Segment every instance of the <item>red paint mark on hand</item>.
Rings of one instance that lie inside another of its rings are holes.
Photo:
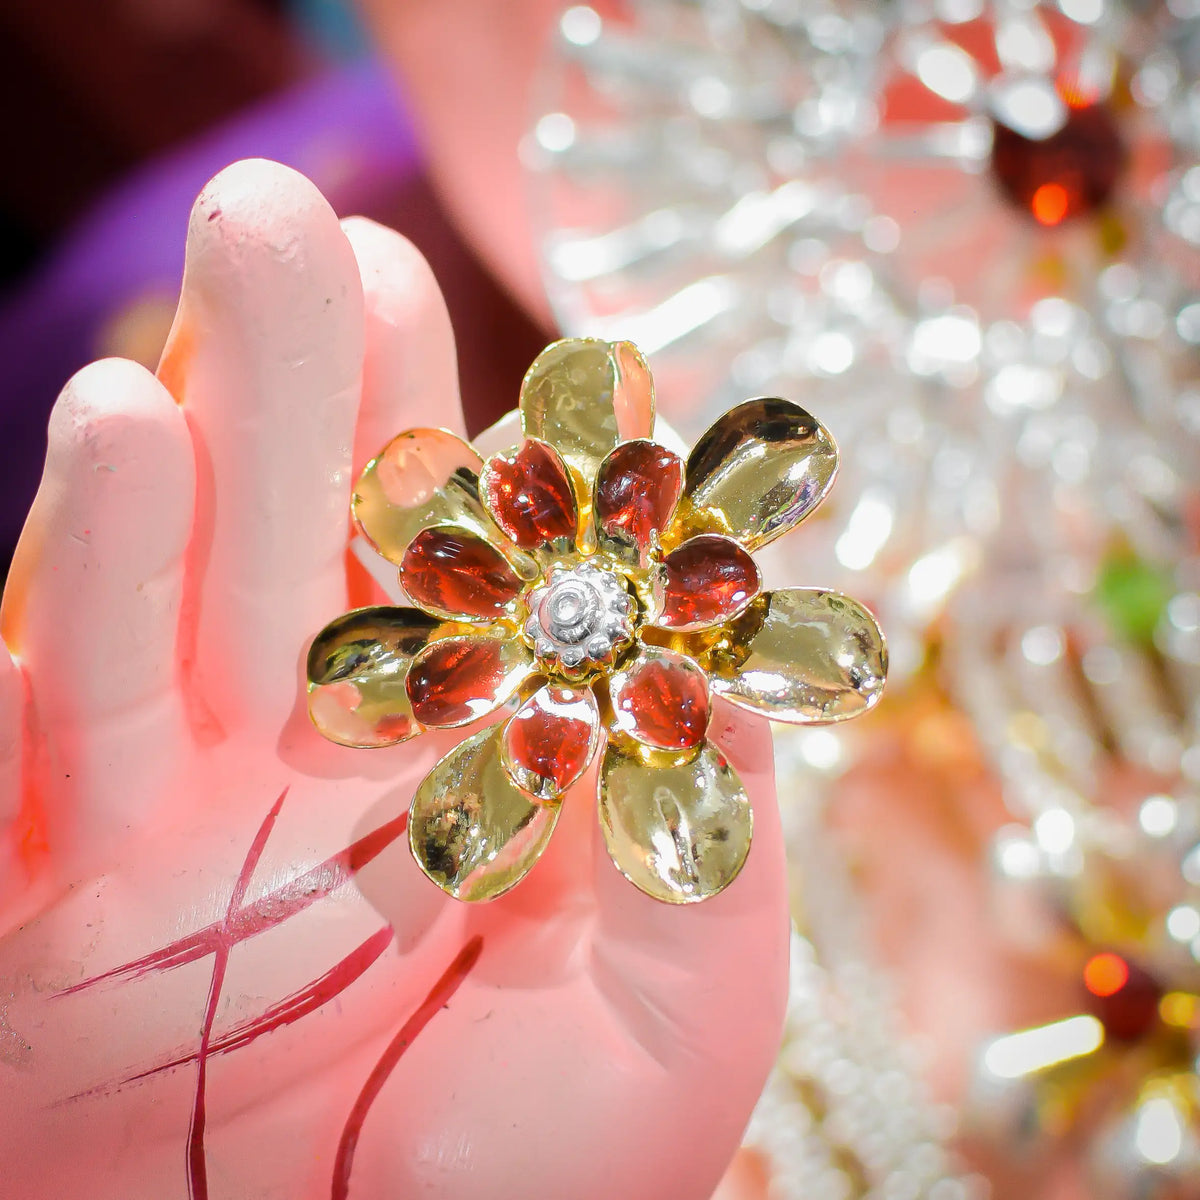
[[[189,1127],[186,1168],[190,1200],[208,1199],[205,1145],[207,1063],[210,1055],[238,1049],[265,1033],[301,1018],[341,993],[381,955],[391,940],[391,928],[382,929],[314,982],[271,1007],[264,1014],[214,1041],[213,1030],[231,950],[243,941],[274,928],[339,889],[407,830],[406,812],[247,906],[245,895],[288,792],[285,787],[260,825],[236,878],[222,919],[152,952],[57,993],[58,997],[76,994],[102,983],[136,979],[148,973],[167,971],[213,954],[214,963],[198,1048],[194,1052],[160,1064],[120,1082],[79,1094],[95,1094],[194,1060],[197,1064],[196,1092]]]
[[[363,1125],[373,1103],[402,1056],[437,1012],[444,1008],[474,967],[484,946],[482,936],[474,936],[463,948],[389,1044],[366,1080],[345,1123],[335,1160],[330,1200],[348,1200],[350,1178],[356,1149]]]
[[[230,928],[236,943],[271,929],[336,891],[407,830],[407,817],[406,812],[360,839],[348,847],[292,879],[274,891],[243,907],[234,915]],[[147,955],[80,982],[58,993],[59,997],[73,995],[105,982],[138,977],[148,973],[174,969],[215,953],[225,933],[225,922],[215,922]]]
[[[384,926],[317,979],[285,997],[259,1015],[236,1026],[210,1041],[209,1057],[238,1050],[249,1045],[259,1037],[296,1021],[341,995],[379,959],[392,942],[393,932],[390,926]],[[109,1093],[122,1087],[188,1064],[197,1060],[199,1052],[194,1050],[165,1060],[116,1082],[88,1089],[70,1097],[63,1103]]]
[[[195,1096],[188,1137],[188,1187],[191,1200],[207,1200],[208,1194],[204,1138],[206,1118],[206,1094],[207,1064],[211,1035],[231,949],[235,943],[232,932],[233,919],[241,907],[252,876],[268,840],[287,793],[286,787],[272,807],[256,833],[232,889],[224,918],[218,932],[208,1000],[204,1015],[197,1057],[198,1066]]]

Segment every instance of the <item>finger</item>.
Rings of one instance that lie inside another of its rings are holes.
[[[29,679],[31,736],[40,743],[36,811],[32,814],[57,858],[86,853],[92,861],[150,815],[160,781],[176,766],[187,739],[176,675],[176,646],[181,608],[185,554],[191,531],[195,477],[193,450],[184,417],[166,390],[143,367],[112,358],[86,367],[67,384],[50,417],[46,469],[13,562],[0,617],[3,636]]]
[[[21,801],[24,730],[24,707],[23,682],[20,670],[14,662],[6,646],[0,640],[0,837],[11,827],[18,815]]]
[[[0,908],[19,891],[25,877],[19,869],[18,825],[23,792],[24,724],[24,691],[22,675],[5,645],[0,640]]]
[[[714,1186],[737,1147],[778,1052],[787,998],[790,933],[786,861],[774,780],[772,739],[768,722],[721,703],[715,706],[708,737],[723,751],[739,775],[754,810],[753,840],[743,870],[723,892],[699,904],[676,906],[657,902],[633,888],[609,861],[597,822],[593,816],[592,837],[598,924],[593,950],[592,979],[614,1018],[645,1051],[670,1071],[689,1072],[697,1056],[703,1056],[705,1077],[722,1079],[722,1104],[707,1129],[703,1147],[696,1147],[693,1168]]]
[[[440,425],[465,435],[458,386],[454,339],[448,311],[431,269],[417,249],[401,235],[368,219],[356,217],[343,221],[343,228],[356,256],[362,280],[366,326],[362,394],[355,440],[353,478],[358,478],[366,464],[399,432],[417,426]],[[359,535],[347,560],[348,606],[356,607],[397,601],[399,594],[394,572]]]
[[[356,257],[362,280],[366,324],[362,398],[355,441],[354,476],[401,430],[420,425],[442,426],[466,437],[459,397],[456,353],[453,332],[445,302],[428,263],[412,243],[396,232],[367,219],[356,216],[343,221],[343,228]]]
[[[159,373],[187,412],[198,449],[197,547],[188,603],[196,612],[190,685],[220,728],[278,728],[295,705],[306,642],[344,602],[344,553],[354,427],[359,398],[363,345],[362,294],[357,265],[333,211],[311,183],[288,168],[259,159],[233,164],[207,185],[192,210],[181,304]]]
[[[357,1144],[356,1179],[387,1178],[457,1200],[515,1194],[516,1180],[529,1173],[531,1136],[564,1151],[537,1159],[541,1195],[711,1196],[736,1148],[778,1049],[786,992],[788,937],[782,844],[773,808],[770,735],[765,721],[719,710],[712,725],[757,804],[756,843],[743,871],[723,893],[698,905],[663,905],[638,892],[610,865],[597,825],[592,774],[568,793],[549,849],[521,884],[489,905],[453,906],[439,930],[460,922],[462,954],[448,966],[433,997],[426,1032],[397,1035],[406,1052]],[[605,1129],[616,1151],[606,1159],[604,1176],[579,1176],[571,1152],[591,1144],[596,1129]],[[431,1168],[416,1148],[439,1136],[470,1136],[471,1154]],[[451,1082],[415,1090],[411,1081],[437,1079],[437,1065],[453,1061],[476,1063],[469,1099]],[[520,1111],[496,1120],[513,1094],[528,1098]],[[488,1049],[503,1043],[521,1050],[499,1058]],[[719,1097],[710,1089],[713,1078],[722,1080]]]
[[[22,889],[27,878],[20,866],[20,807],[23,795],[23,768],[25,729],[24,679],[4,642],[0,642],[0,912]]]

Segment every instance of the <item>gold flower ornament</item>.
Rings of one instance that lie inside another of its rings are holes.
[[[598,785],[599,818],[612,862],[635,886],[658,900],[682,904],[716,895],[738,875],[751,845],[752,809],[735,769],[707,736],[714,695],[778,721],[819,725],[855,716],[876,704],[884,686],[887,650],[869,611],[844,595],[821,589],[764,590],[751,552],[792,529],[822,501],[836,476],[837,450],[828,432],[806,411],[783,399],[752,399],[719,417],[685,461],[653,440],[654,390],[646,362],[631,343],[572,338],[549,346],[536,360],[521,385],[521,443],[486,459],[446,429],[420,428],[398,434],[365,469],[353,496],[353,515],[370,544],[399,569],[400,584],[415,607],[369,607],[334,619],[315,639],[308,658],[309,709],[321,734],[348,747],[388,747],[430,730],[469,726],[503,709],[508,715],[470,734],[435,765],[414,794],[408,825],[412,853],[427,876],[458,900],[490,900],[520,882],[545,849],[570,790],[604,745]]]

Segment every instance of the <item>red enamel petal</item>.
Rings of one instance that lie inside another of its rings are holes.
[[[612,677],[610,687],[616,728],[643,744],[659,749],[678,750],[693,749],[703,743],[710,713],[708,683],[705,674],[697,664],[685,656],[657,648],[645,647],[637,659],[627,668]]]
[[[629,441],[617,447],[602,464],[598,474],[595,496],[596,521],[599,529],[610,536],[631,541],[640,548],[647,547],[652,533],[664,529],[676,506],[683,487],[684,471],[682,460],[669,450],[652,441]]]
[[[757,568],[749,553],[731,539],[716,535],[702,535],[691,539],[667,556],[663,563],[661,608],[656,624],[673,629],[695,629],[718,623],[737,614],[757,595],[761,582]]]
[[[435,612],[484,618],[499,616],[520,591],[521,581],[501,553],[484,540],[468,532],[441,528],[421,530],[408,546],[401,563],[401,580],[406,592],[416,605]]]
[[[550,798],[560,795],[585,771],[596,748],[599,722],[597,709],[590,692],[559,686],[546,686],[530,698],[512,718],[505,729],[503,753],[510,774],[519,786],[539,797]]]
[[[534,549],[559,539],[574,540],[577,526],[575,496],[567,470],[560,456],[549,444],[536,439],[529,439],[513,453],[496,455],[487,463],[481,483],[484,502],[498,525],[517,545],[525,549]]]
[[[528,662],[513,652],[515,644],[492,638],[466,636],[441,640],[426,647],[413,662],[408,671],[406,687],[414,718],[422,724],[432,726],[456,726],[482,717],[505,701],[529,672]]]

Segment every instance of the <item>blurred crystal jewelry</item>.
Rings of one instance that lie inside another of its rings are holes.
[[[1008,562],[988,572],[961,598],[971,627],[953,642],[952,665],[958,693],[990,748],[1012,813],[1024,823],[1002,830],[992,851],[1002,909],[1017,917],[1019,934],[1030,948],[1078,979],[1079,1006],[1045,1025],[1000,1035],[980,1049],[971,1119],[984,1133],[1030,1149],[1066,1134],[1085,1137],[1095,1195],[1143,1200],[1194,1194],[1200,1185],[1200,1082],[1196,1074],[1200,1010],[1200,737],[1196,724],[1200,709],[1200,570],[1185,549],[1195,541],[1185,519],[1136,521],[1144,546],[1178,551],[1153,560],[1134,550],[1111,525],[1105,537],[1048,505],[1041,512],[1042,529],[1057,531],[1057,555]]]
[[[528,370],[520,394],[521,443],[486,459],[446,429],[416,429],[399,434],[367,465],[353,495],[353,516],[368,541],[392,564],[413,607],[368,607],[335,619],[315,639],[308,659],[309,714],[326,738],[353,747],[393,746],[429,729],[463,728],[513,703],[516,712],[468,736],[437,764],[415,792],[408,827],[413,855],[429,879],[460,900],[489,900],[519,883],[549,843],[567,789],[585,773],[605,738],[598,788],[600,822],[612,861],[635,886],[661,902],[701,901],[723,890],[739,874],[751,844],[751,809],[737,772],[707,735],[713,695],[770,719],[804,725],[838,722],[870,709],[883,693],[887,654],[875,618],[851,598],[823,589],[764,590],[751,553],[791,530],[821,503],[837,472],[837,449],[825,429],[803,409],[781,399],[750,400],[718,418],[685,460],[654,440],[654,392],[646,362],[631,343],[576,338],[550,345]]]
[[[666,396],[695,397],[710,380],[708,404],[690,411],[664,403],[675,425],[691,429],[746,391],[802,391],[820,407],[836,436],[856,446],[853,483],[827,509],[804,558],[831,584],[867,598],[888,624],[895,676],[904,677],[922,661],[925,632],[993,535],[1013,456],[1039,457],[1067,476],[1078,467],[1078,440],[1068,432],[1081,415],[1166,431],[1200,424],[1193,348],[1200,336],[1195,286],[1200,274],[1200,175],[1195,175],[1195,25],[1182,9],[1088,0],[1013,5],[1003,0],[942,0],[902,5],[776,0],[631,0],[621,18],[605,19],[586,5],[567,9],[544,77],[544,107],[526,145],[550,294],[565,328],[579,333],[629,329],[652,357]],[[769,569],[786,581],[790,563],[778,553]],[[1056,453],[1064,428],[1073,448]]]
[[[788,1012],[781,1053],[747,1130],[745,1145],[764,1161],[770,1174],[770,1195],[779,1200],[874,1200],[895,1196],[925,1197],[929,1200],[974,1200],[988,1195],[984,1181],[963,1175],[944,1145],[956,1126],[955,1113],[930,1103],[919,1080],[921,1066],[900,1025],[889,979],[870,959],[862,926],[862,904],[837,845],[823,824],[833,785],[855,755],[847,743],[861,731],[843,726],[833,729],[783,728],[777,731],[777,774],[786,845],[795,883],[798,930],[793,935]]]
[[[991,562],[948,631],[964,694],[1033,661],[1061,661],[1076,635],[1081,595],[1149,591],[1172,552],[1197,470],[1200,190],[1196,161],[1197,22],[1182,5],[1140,6],[1097,0],[1015,5],[962,0],[889,6],[770,0],[639,0],[612,21],[581,5],[564,12],[539,116],[526,145],[551,297],[568,330],[631,329],[654,359],[665,392],[692,397],[697,378],[715,380],[705,413],[668,410],[682,429],[749,390],[803,390],[856,449],[855,478],[806,544],[805,568],[872,601],[890,630],[895,675],[919,664],[927,629],[963,582]],[[1095,808],[1089,775],[1105,744],[1046,678],[1018,703],[969,703],[1032,835],[1011,829],[997,847],[997,862],[1036,875],[1055,912],[1106,912],[1095,892],[1115,838],[1144,882],[1157,858],[1127,848],[1150,827],[1192,828],[1191,801],[1172,789],[1147,794],[1148,811],[1131,821]],[[1191,1066],[1176,1055],[1161,1077],[1145,1069],[1110,1131],[1093,1139],[1103,1185],[1119,1195],[1143,1196],[1172,1176],[1191,1195],[1195,1132]],[[1142,700],[1161,659],[1101,638],[1084,676],[1087,693],[1121,715],[1122,745],[1138,743],[1141,762],[1169,775],[1196,758],[1194,729]],[[1197,579],[1174,576],[1158,634],[1178,678],[1200,625]],[[1124,958],[1073,917],[1076,972],[1104,953],[1170,987],[1188,982],[1131,949]],[[810,1116],[796,1108],[776,1127],[785,1145],[809,1145]],[[1159,934],[1173,911],[1176,934],[1187,932],[1186,894],[1156,898]],[[1002,650],[975,627],[984,611],[1011,627]],[[1135,1063],[1166,1017],[1158,1012],[1122,1060]],[[1045,767],[1046,745],[1073,765],[1072,787]],[[1194,833],[1174,854],[1169,878],[1182,884]],[[1104,1023],[1088,1008],[1065,1031],[1079,1037]],[[1048,1107],[1016,1111],[1043,1129]],[[767,570],[786,579],[790,562],[770,560]],[[1028,1057],[1039,1038],[1006,1044]],[[1063,594],[1063,610],[1035,607]],[[1063,524],[1080,534],[1064,548]]]

